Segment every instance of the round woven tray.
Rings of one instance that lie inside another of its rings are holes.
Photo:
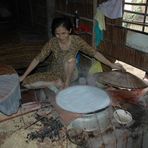
[[[148,87],[148,86],[143,80],[132,74],[128,72],[115,71],[112,71],[108,72],[102,72],[94,74],[94,76],[98,82],[108,85],[119,88],[124,88],[131,89],[144,88]]]

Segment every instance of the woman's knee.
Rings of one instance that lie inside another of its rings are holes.
[[[74,58],[70,58],[72,59],[69,59],[67,63],[70,64],[75,65],[76,63],[76,59]]]

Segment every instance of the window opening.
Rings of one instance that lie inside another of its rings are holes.
[[[146,33],[147,35],[148,31],[148,0],[124,0],[123,9],[123,15],[122,26],[129,29],[130,30],[134,30],[139,32]]]

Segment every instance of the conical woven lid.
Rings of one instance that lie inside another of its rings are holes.
[[[124,88],[133,89],[140,88],[144,88],[148,87],[148,86],[143,80],[132,74],[128,72],[115,71],[112,71],[108,72],[102,72],[94,74],[94,76],[98,82],[105,84],[110,85],[114,87]]]

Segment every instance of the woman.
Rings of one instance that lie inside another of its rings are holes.
[[[72,25],[69,18],[64,17],[58,17],[53,20],[52,25],[51,27],[53,36],[45,45],[41,51],[33,60],[25,72],[20,78],[20,81],[23,81],[23,85],[28,88],[43,88],[51,86],[55,86],[59,88],[65,88],[69,86],[71,81],[72,80],[76,65],[76,56],[79,50],[90,56],[95,58],[101,62],[109,66],[113,69],[118,69],[118,70],[122,69],[122,65],[112,63],[108,60],[101,54],[98,52],[84,41],[83,39],[76,35],[72,35]],[[31,71],[42,61],[52,52],[54,57],[49,72],[39,73],[38,73],[28,76]]]

